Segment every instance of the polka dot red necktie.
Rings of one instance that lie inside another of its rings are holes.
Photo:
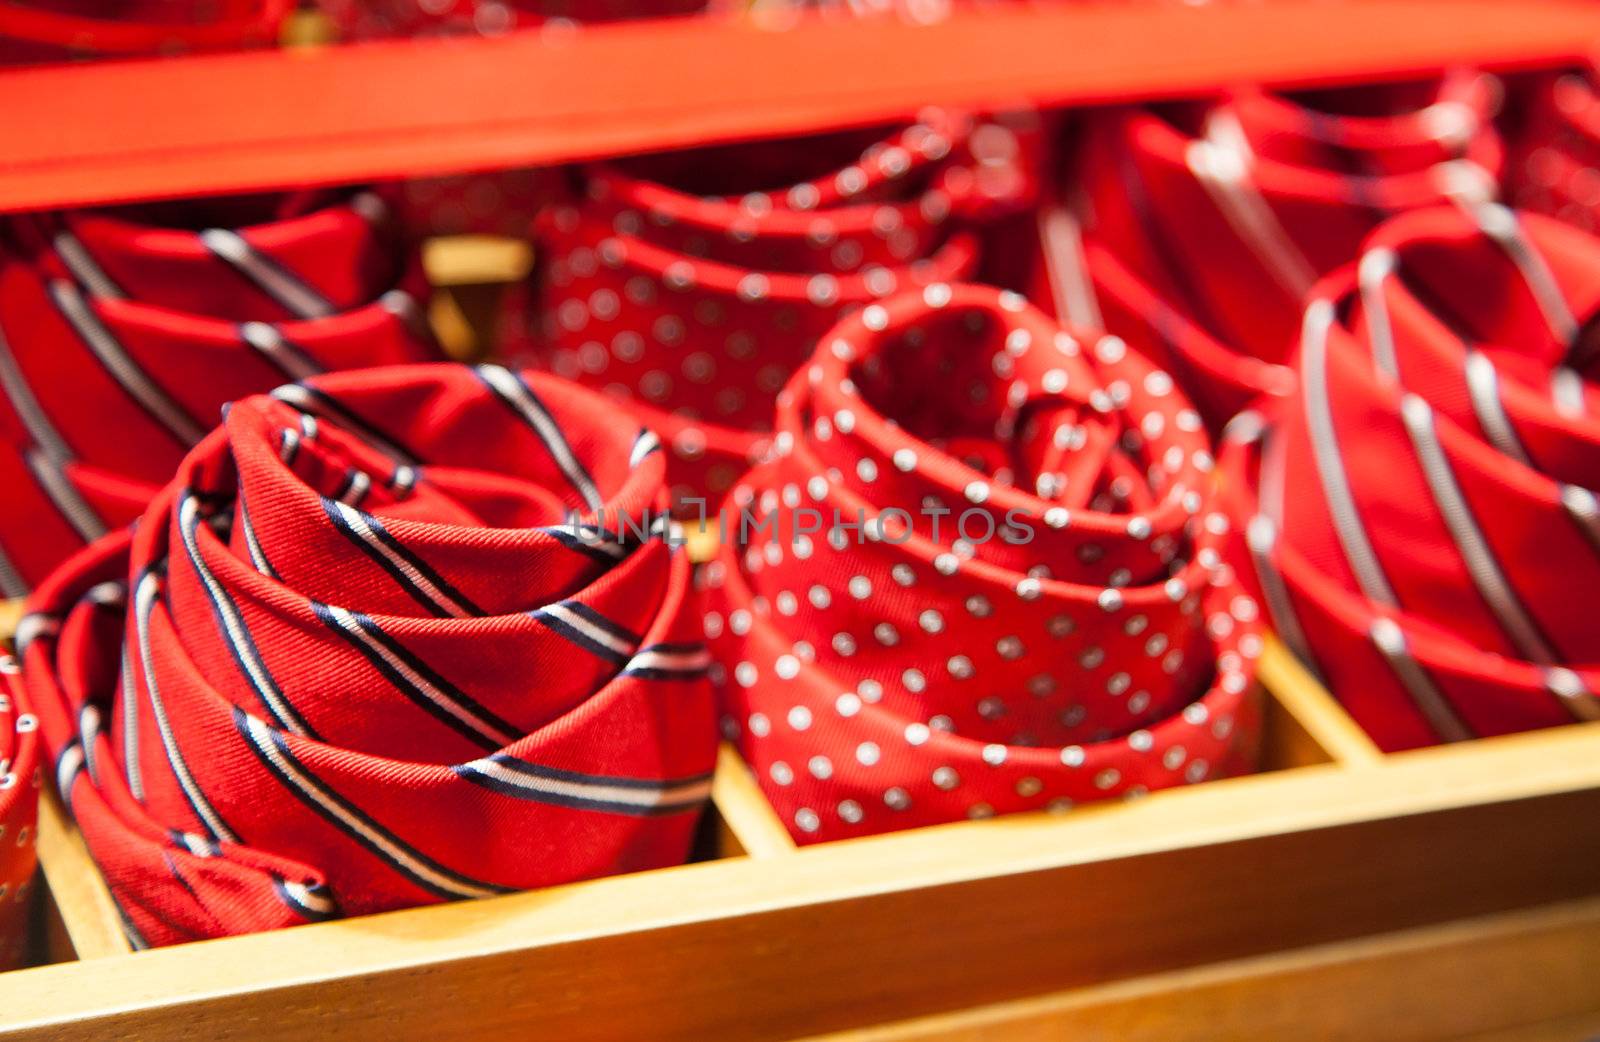
[[[134,520],[190,447],[215,423],[222,403],[325,370],[428,359],[432,344],[410,290],[422,285],[419,266],[393,241],[378,197],[365,192],[321,207],[288,200],[226,202],[209,206],[16,218],[8,226],[14,246],[0,257],[0,481],[10,491],[0,517],[0,596],[19,597],[83,543]],[[199,223],[252,215],[270,218],[240,227]]]
[[[555,372],[619,396],[668,443],[675,494],[719,498],[768,447],[773,397],[820,337],[841,315],[904,288],[963,278],[977,270],[978,244],[970,218],[1014,203],[1026,189],[1013,154],[986,164],[975,157],[972,120],[930,109],[917,124],[898,130],[658,157],[588,171],[583,201],[553,210],[541,226],[544,329],[536,355]],[[731,196],[737,184],[768,189]],[[795,182],[794,170],[810,168],[815,175]]]
[[[1600,504],[1591,490],[1600,460],[1600,398],[1582,373],[1594,362],[1590,318],[1600,306],[1600,241],[1551,221],[1488,204],[1469,209],[1433,209],[1396,219],[1369,237],[1359,261],[1320,284],[1307,308],[1298,360],[1301,390],[1265,416],[1245,413],[1232,426],[1224,461],[1239,553],[1280,633],[1383,748],[1397,749],[1600,717],[1587,593],[1600,579]]]
[[[1508,169],[1509,199],[1517,207],[1553,215],[1588,232],[1600,232],[1600,97],[1596,93],[1592,72],[1571,72],[1560,75],[1536,78],[1512,96],[1516,114],[1513,157]]]
[[[1499,103],[1498,81],[1463,73],[1434,82],[1290,96],[1239,88],[1214,105],[1198,109],[1128,110],[1089,118],[1078,151],[1075,192],[1087,218],[1081,267],[1069,277],[1089,284],[1081,297],[1098,303],[1098,310],[1070,316],[1122,331],[1130,344],[1171,370],[1215,428],[1257,394],[1291,392],[1293,374],[1283,366],[1294,342],[1303,295],[1318,278],[1349,259],[1366,233],[1387,215],[1457,197],[1488,198],[1502,165],[1499,140],[1490,121]]]
[[[36,593],[18,636],[27,687],[55,757],[57,782],[137,941],[155,945],[530,887],[681,862],[708,790],[715,747],[713,708],[685,555],[658,537],[596,528],[600,518],[665,516],[660,443],[590,393],[544,376],[440,365],[335,374],[235,403],[223,425],[190,453],[136,528],[104,539],[73,559]]]
[[[706,574],[708,632],[725,696],[725,725],[795,838],[809,842],[1135,793],[1239,771],[1251,763],[1259,716],[1251,680],[1261,644],[1254,608],[1215,549],[1227,523],[1209,508],[1212,466],[1201,421],[1169,377],[1112,337],[1060,328],[1013,293],[939,283],[867,307],[837,324],[779,398],[775,458],[752,472],[728,502],[749,511]]]

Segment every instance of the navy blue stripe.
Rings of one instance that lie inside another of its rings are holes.
[[[654,681],[685,681],[698,679],[706,675],[709,667],[705,665],[699,667],[687,668],[641,667],[624,669],[623,675]]]
[[[344,479],[333,498],[338,501],[345,502],[345,498],[350,492],[360,476],[364,473],[359,468],[349,467],[346,472]],[[355,503],[348,503],[353,507],[358,505]],[[370,489],[370,478],[369,480],[369,491]]]
[[[507,754],[498,754],[489,758],[497,765],[512,772],[556,781],[644,790],[656,790],[706,782],[713,777],[712,771],[674,779],[655,779],[585,773],[533,763]]]
[[[326,911],[307,905],[296,898],[279,875],[273,874],[271,877],[274,888],[281,900],[292,910],[309,921],[316,922],[329,921],[343,917],[338,909],[336,904],[334,910]]]
[[[210,856],[215,857],[221,855],[221,846],[217,841],[181,831],[170,827],[167,831],[169,840],[175,847],[183,849],[187,853],[194,854],[187,837],[191,837],[201,842],[207,847]]]
[[[596,626],[636,647],[642,643],[643,638],[626,627],[606,617],[585,603],[575,600],[561,601],[561,605]]]
[[[462,895],[439,887],[397,863],[364,836],[348,828],[342,820],[300,788],[299,784],[282,772],[267,753],[258,747],[249,732],[244,713],[235,706],[232,711],[236,729],[244,743],[270,773],[277,777],[289,792],[338,830],[415,885],[446,900],[461,900]],[[272,730],[270,737],[278,754],[302,774],[322,796],[373,831],[378,832],[413,859],[425,865],[436,873],[451,879],[464,888],[477,888],[502,893],[514,892],[514,888],[472,880],[438,863],[403,841],[319,780],[294,757],[280,733]]]
[[[445,594],[470,615],[481,617],[487,614],[432,567],[389,533],[380,520],[373,515],[358,511],[370,530],[382,543],[404,559],[436,588]]]
[[[296,386],[311,398],[316,414],[329,417],[342,427],[361,435],[364,440],[375,445],[388,456],[415,467],[418,463],[418,456],[406,446],[387,433],[380,430],[326,393],[308,383],[297,383]],[[285,402],[293,407],[298,407],[297,403]]]
[[[479,772],[469,765],[463,764],[452,768],[462,779],[499,794],[526,801],[581,810],[597,811],[637,817],[667,816],[697,809],[705,803],[705,798],[699,797],[689,800],[645,806],[531,790],[502,781]]]
[[[606,553],[596,542],[588,540],[567,527],[558,525],[542,529],[567,548],[583,554],[603,564],[614,565],[625,558]]]
[[[238,617],[241,638],[257,659],[268,690],[282,702],[285,712],[281,713],[257,687],[238,648],[230,638],[220,597],[228,596],[220,588],[216,591],[198,575],[201,565],[191,557],[190,566],[196,571],[200,586],[205,590],[219,633],[243,679],[256,695],[264,710],[280,726],[298,730],[311,738],[319,737],[284,695],[268,669],[247,623],[234,601],[228,597],[228,603]],[[190,538],[194,540],[202,517],[197,509]],[[186,542],[185,553],[191,554]],[[199,552],[197,544],[194,553]]]
[[[272,564],[258,538],[250,521],[247,507],[241,498],[238,515],[238,520],[242,526],[246,535],[247,543],[247,554],[255,565],[255,556],[259,555],[263,574],[270,578],[278,579],[279,575]],[[254,547],[255,554],[250,553],[249,547]]]
[[[436,703],[412,684],[378,653],[341,625],[326,605],[311,600],[310,605],[320,621],[354,648],[394,687],[409,700],[479,747],[488,750],[498,749],[502,743],[478,731]],[[367,616],[351,611],[353,618],[363,631],[460,704],[462,708],[485,724],[514,735],[518,730],[480,706],[391,639]]]
[[[210,839],[215,841],[221,838],[201,811],[201,801],[215,819],[229,832],[234,831],[204,792],[177,746],[177,740],[171,717],[157,687],[145,673],[148,663],[140,667],[140,675],[147,681],[146,694],[150,701],[156,725],[157,738],[174,781],[199,825]],[[135,616],[137,628],[148,634],[155,600],[142,615],[138,605],[138,591],[146,577],[155,577],[156,581],[164,585],[168,570],[168,558],[162,557],[143,568],[130,588],[131,606]],[[140,648],[141,663],[145,663],[141,640],[136,640],[135,646]],[[188,774],[193,790],[181,780],[184,773]],[[156,713],[155,704],[161,700],[162,712]],[[164,735],[161,721],[163,715],[167,722]]]
[[[706,646],[703,642],[660,642],[641,649],[641,653],[648,651],[654,651],[668,653],[692,654],[701,652],[706,650]]]
[[[594,496],[598,498],[598,488],[591,474],[569,442],[561,432],[561,426],[535,392],[523,374],[508,370],[527,396],[528,404],[551,425],[577,472],[584,480]],[[539,428],[527,420],[518,402],[503,393],[478,370],[474,368],[474,373],[483,384],[516,415],[519,420],[544,444],[552,462],[591,508],[597,508],[597,504],[591,501],[591,493],[574,481],[559,460],[557,451]]]
[[[290,355],[305,368],[317,373],[326,372],[326,367],[306,353],[304,349],[283,335],[277,324],[269,324],[277,336],[277,344],[279,349]],[[279,363],[270,352],[259,351],[258,355],[278,368],[281,373],[291,381],[301,379],[303,374],[291,371]],[[247,342],[241,328],[238,334],[240,340]]]
[[[334,501],[326,497],[320,497],[324,510],[335,529],[393,579],[395,583],[433,616],[442,618],[449,617],[450,613],[425,592],[416,586],[395,563],[370,544],[348,524]]]
[[[556,633],[600,658],[619,666],[625,665],[631,656],[616,651],[595,641],[586,634],[560,619],[540,611],[528,613],[531,617]]]
[[[73,772],[71,778],[61,779],[61,767],[67,755],[75,748],[82,748],[82,744],[79,740],[75,739],[63,749],[61,756],[57,758],[54,771],[57,790],[65,809],[70,816],[75,816],[72,804],[72,793],[76,779],[83,770],[87,759],[80,759],[78,766]]]
[[[254,245],[238,232],[231,232],[249,255],[248,264],[272,271],[280,279],[295,286],[298,291],[317,302],[322,312],[333,313],[338,310],[329,299],[297,273],[291,270],[277,259]],[[299,319],[316,319],[319,315],[302,313],[291,301],[280,295],[274,285],[256,279],[233,260],[215,250],[209,250],[227,269],[234,272],[253,289],[269,298]]]

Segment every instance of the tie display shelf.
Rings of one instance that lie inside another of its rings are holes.
[[[1269,641],[1260,672],[1267,713],[1260,773],[1114,802],[797,848],[732,748],[722,750],[696,861],[674,868],[145,952],[131,952],[105,885],[47,782],[36,839],[41,860],[35,966],[0,974],[0,1039],[433,1037],[478,1034],[571,1038],[1142,1039],[1578,1039],[1600,1027],[1600,723],[1384,755],[1278,643]],[[1,72],[0,210],[449,173],[872,123],[928,102],[1057,105],[1196,93],[1238,76],[1278,84],[1341,83],[1468,63],[1509,70],[1579,61],[1600,34],[1600,9],[1591,4],[1428,3],[1320,3],[1126,9],[1090,7],[960,16],[926,27],[891,20],[766,32],[738,23],[633,25],[559,36],[381,45]],[[458,238],[428,244],[435,326],[454,353],[473,353],[484,292],[527,275],[527,247],[494,239]],[[840,82],[795,74],[802,61],[852,73]],[[0,635],[15,626],[16,604],[0,605]]]

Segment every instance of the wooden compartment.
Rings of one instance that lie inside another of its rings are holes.
[[[1444,1026],[1489,1027],[1600,1010],[1600,975],[1566,971],[1568,957],[1589,965],[1600,946],[1600,723],[1384,757],[1274,641],[1263,659],[1268,708],[1264,772],[1108,804],[949,825],[796,849],[731,747],[719,759],[707,832],[719,838],[711,861],[463,904],[436,906],[137,953],[130,952],[101,879],[53,795],[47,795],[38,834],[44,881],[76,960],[0,974],[0,1039],[324,1038],[332,1028],[400,1040],[492,1031],[570,1038],[778,1038],[902,1021],[869,1038],[1049,1037],[1088,1024],[1188,1024],[1183,1035],[1153,1032],[1131,1038],[1270,1038],[1301,1014],[1325,1018],[1349,1004],[1340,1026],[1381,1030],[1380,1009],[1402,1010],[1422,993],[1395,980],[1449,983],[1476,969],[1521,973],[1446,1019],[1436,1001],[1407,1038],[1448,1038]],[[1202,1014],[1232,1002],[1246,1003],[1221,1021]]]
[[[40,965],[0,975],[0,1039],[425,1039],[476,1034],[573,1039],[835,1036],[865,1039],[1415,1039],[1575,1039],[1600,1028],[1600,723],[1385,756],[1277,643],[1269,641],[1260,672],[1267,701],[1263,772],[1107,804],[949,825],[797,849],[733,749],[721,751],[700,861],[675,868],[139,953],[131,952],[101,878],[53,795],[40,812]],[[1226,70],[1276,82],[1340,82],[1463,61],[1527,67],[1575,59],[1600,37],[1600,9],[1591,4],[1433,1],[1332,6],[1286,0],[1276,5],[1160,6],[1164,14],[1095,8],[928,27],[875,25],[869,36],[750,34],[749,28],[675,26],[672,95],[639,109],[647,81],[606,79],[642,54],[639,33],[627,27],[547,55],[522,40],[353,48],[354,65],[279,54],[0,74],[1,106],[0,209],[444,172],[867,122],[919,101],[1078,101],[1195,92]],[[483,301],[528,270],[527,248],[498,240],[458,239],[429,245],[436,326],[455,355],[475,357]],[[569,76],[608,88],[542,111],[524,94],[500,122],[472,116],[538,54],[528,84],[548,92]],[[226,107],[262,110],[263,83],[340,102],[252,123]],[[125,121],[178,95],[212,99],[189,121],[155,127],[151,143]],[[727,67],[694,67],[738,43],[768,65],[745,94],[729,90]],[[796,69],[819,54],[861,76],[845,90],[810,96]],[[343,97],[372,76],[399,89],[364,106]],[[927,59],[850,65],[867,46]],[[75,83],[83,87],[45,115],[37,107]],[[342,120],[366,133],[333,147]],[[15,606],[0,605],[0,633],[15,625]],[[430,81],[441,96],[408,113]],[[1247,48],[1235,38],[1247,23],[1261,29]]]

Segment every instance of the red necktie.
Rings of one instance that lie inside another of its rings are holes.
[[[1573,72],[1533,79],[1515,96],[1518,131],[1514,136],[1514,155],[1508,167],[1509,199],[1519,208],[1550,214],[1591,233],[1600,232],[1600,102],[1590,73]]]
[[[1307,307],[1298,361],[1300,390],[1265,416],[1243,413],[1231,428],[1224,469],[1242,571],[1248,558],[1276,628],[1383,748],[1394,749],[1600,718],[1589,593],[1600,581],[1600,505],[1591,489],[1600,470],[1600,398],[1583,372],[1594,360],[1588,320],[1600,306],[1600,241],[1549,220],[1486,203],[1468,210],[1438,208],[1395,219],[1370,236],[1358,261],[1320,284]]]
[[[970,218],[1014,202],[1025,189],[1012,152],[988,164],[975,158],[972,120],[929,109],[920,122],[884,136],[881,132],[663,156],[588,171],[585,198],[576,205],[555,208],[541,224],[544,333],[537,357],[555,372],[622,397],[669,445],[674,496],[701,495],[715,502],[768,447],[773,397],[827,329],[842,315],[904,288],[960,279],[976,271],[979,251]],[[738,185],[788,186],[734,195]],[[796,182],[795,170],[816,172]]]
[[[40,757],[37,721],[23,696],[14,660],[0,649],[0,968],[20,967],[26,953],[33,897],[30,889],[36,865],[35,834]]]
[[[215,424],[222,403],[329,369],[425,360],[432,352],[418,306],[407,288],[421,286],[420,269],[393,238],[376,195],[362,194],[305,212],[272,208],[277,218],[242,227],[169,224],[181,216],[203,221],[257,213],[258,203],[227,202],[192,208],[17,218],[8,226],[17,246],[0,260],[0,478],[8,492],[8,509],[0,513],[0,596],[21,596],[76,548],[136,518],[185,453]]]
[[[1087,214],[1083,269],[1106,328],[1121,330],[1131,345],[1171,370],[1215,428],[1260,393],[1284,394],[1292,390],[1292,375],[1282,367],[1294,342],[1303,296],[1319,276],[1348,261],[1366,233],[1387,215],[1459,196],[1487,198],[1501,169],[1501,148],[1490,121],[1498,105],[1498,82],[1463,73],[1417,85],[1366,88],[1290,97],[1242,88],[1204,109],[1128,110],[1090,118],[1079,150],[1078,191]]]
[[[834,326],[779,399],[775,458],[750,473],[728,501],[751,515],[705,571],[708,634],[725,698],[725,725],[794,837],[809,842],[1130,794],[1242,771],[1251,764],[1260,715],[1251,680],[1261,645],[1254,606],[1216,552],[1227,523],[1209,508],[1212,466],[1203,425],[1170,378],[1112,337],[1060,328],[1014,293],[938,283],[860,310]]]
[[[0,0],[0,64],[55,61],[87,54],[110,55],[145,55],[183,51],[229,49],[274,43],[279,22],[294,9],[294,0],[224,0],[220,3],[195,0]]]
[[[681,862],[709,788],[716,732],[686,557],[660,539],[567,524],[569,510],[590,524],[665,515],[660,443],[592,394],[557,380],[490,367],[431,366],[335,374],[234,403],[222,427],[191,452],[136,529],[111,536],[78,555],[37,591],[19,634],[27,686],[56,759],[57,782],[137,939],[156,945],[524,888]]]

